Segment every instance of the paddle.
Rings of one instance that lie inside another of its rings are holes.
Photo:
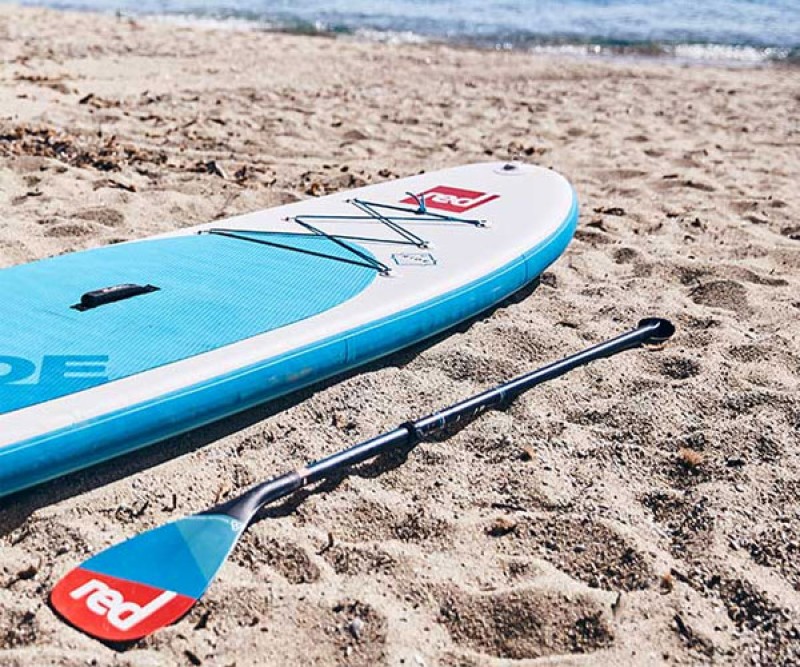
[[[406,423],[395,429],[252,488],[240,496],[202,513],[184,518],[140,534],[96,555],[68,573],[51,592],[51,604],[64,618],[85,633],[106,641],[131,641],[148,635],[182,617],[203,594],[251,520],[264,505],[286,496],[308,484],[314,483],[393,448],[407,448],[461,421],[478,415],[488,409],[503,407],[532,387],[560,376],[581,365],[643,344],[664,342],[674,333],[674,326],[667,319],[644,319],[631,331],[476,395],[416,421]]]

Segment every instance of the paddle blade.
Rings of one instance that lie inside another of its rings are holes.
[[[224,514],[202,514],[188,517],[143,533],[95,555],[61,579],[51,592],[51,603],[58,613],[77,628],[90,635],[106,641],[125,642],[142,638],[182,617],[203,594],[232,549],[245,526],[242,522]]]

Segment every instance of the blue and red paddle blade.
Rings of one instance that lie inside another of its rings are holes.
[[[144,637],[182,617],[203,594],[228,556],[245,527],[244,523],[227,515],[214,513],[190,516],[141,534],[101,552],[71,571],[57,583],[51,593],[51,603],[58,613],[78,629],[99,639],[111,642],[128,642]]]

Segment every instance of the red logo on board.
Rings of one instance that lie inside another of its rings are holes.
[[[445,186],[437,186],[417,195],[424,200],[426,207],[438,209],[456,213],[462,213],[497,199],[499,195]],[[401,201],[400,203],[416,205],[420,203],[410,196]]]
[[[58,612],[73,624],[85,632],[99,638],[112,641],[128,641],[142,637],[183,615],[196,602],[191,598],[171,591],[158,589],[147,585],[94,572],[77,567],[60,581],[51,593],[51,602]]]

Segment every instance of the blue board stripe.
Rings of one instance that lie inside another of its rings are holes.
[[[574,234],[578,218],[578,203],[575,193],[569,214],[554,233],[523,255],[481,279],[428,302],[344,334],[179,391],[45,435],[4,447],[0,452],[0,496],[22,489],[134,450],[220,419],[386,355],[432,336],[492,306],[517,291],[540,274],[561,255]]]

